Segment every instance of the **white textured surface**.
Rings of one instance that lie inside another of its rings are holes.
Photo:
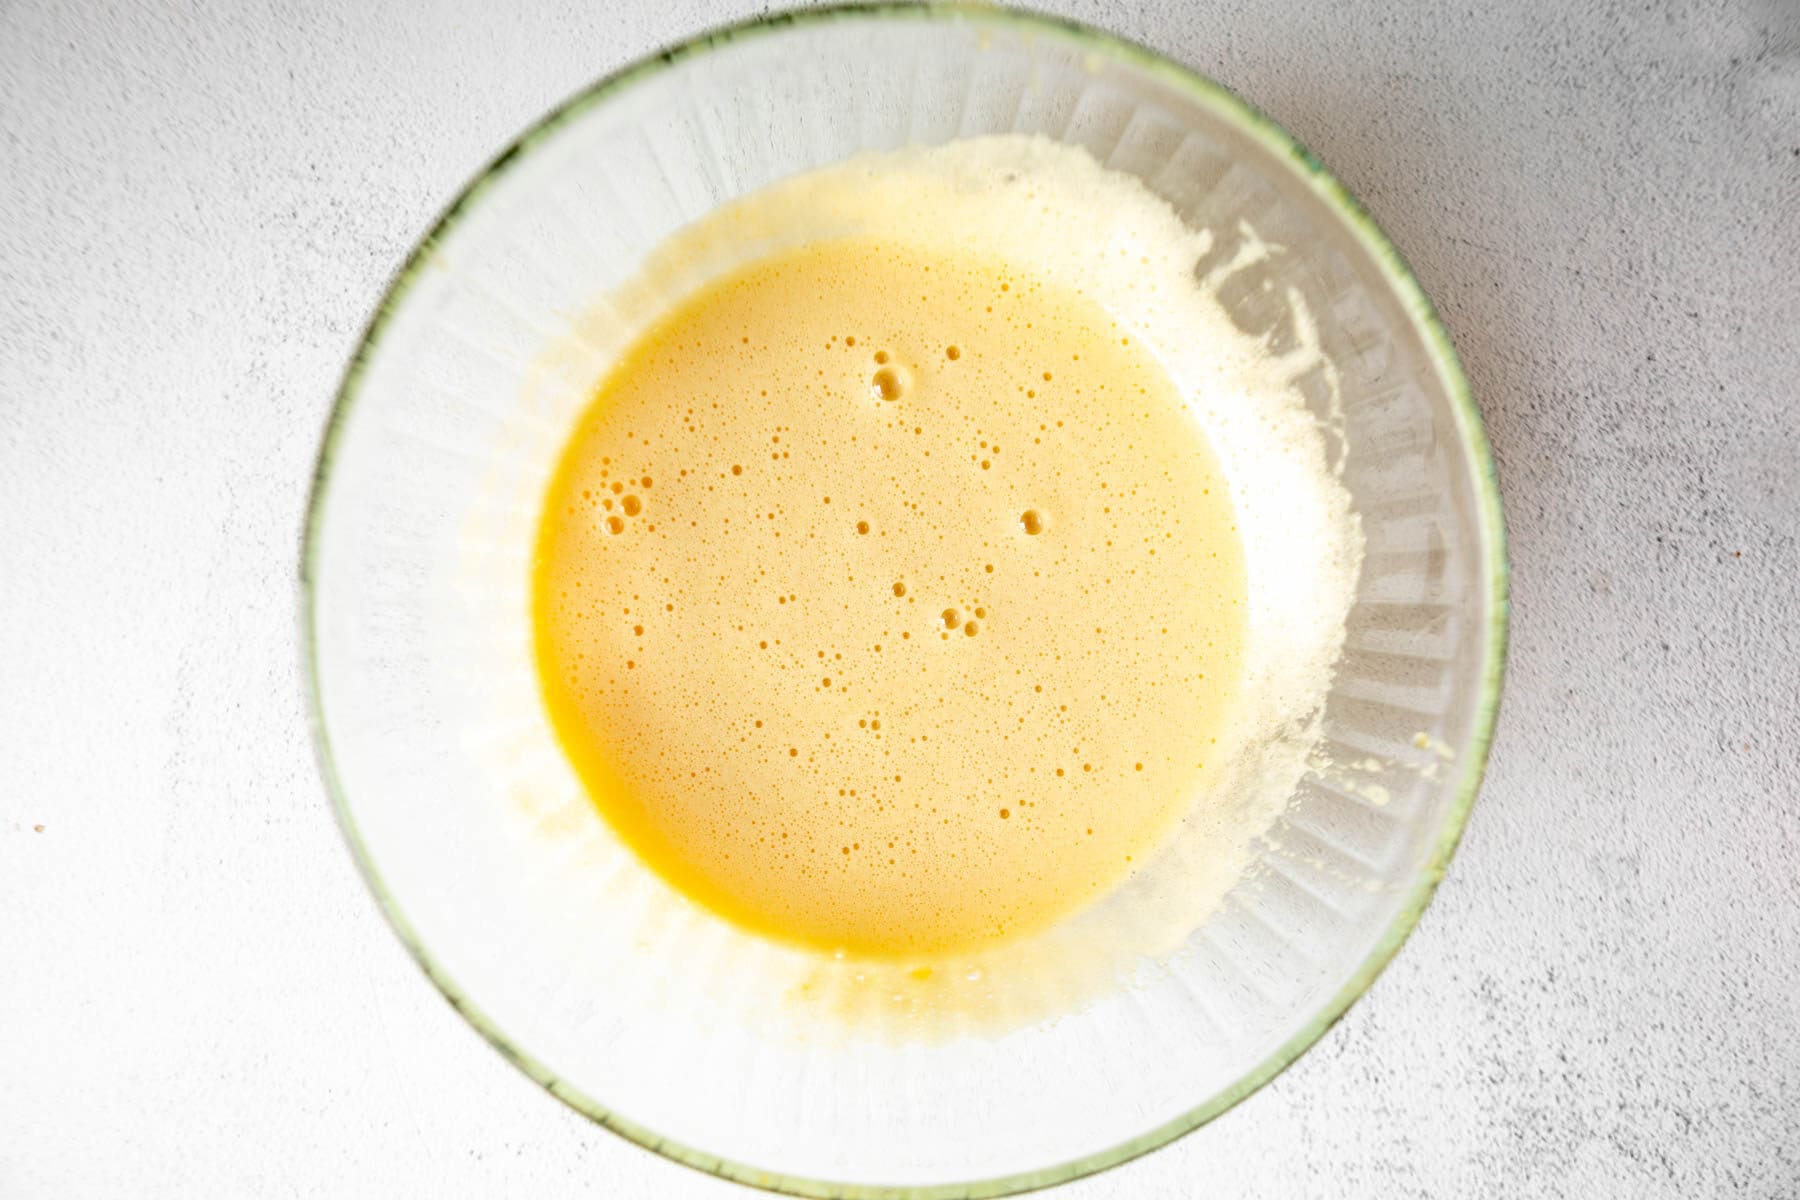
[[[525,1080],[467,1029],[410,964],[362,888],[320,793],[304,731],[294,645],[294,564],[309,469],[337,376],[379,288],[441,204],[510,135],[572,89],[654,46],[750,9],[745,3],[324,4],[104,5],[0,0],[0,1197],[465,1196],[727,1197],[747,1193],[669,1164],[585,1123]],[[1160,3],[1070,7],[1230,82],[1316,149],[1387,227],[1443,311],[1491,425],[1512,529],[1516,617],[1511,676],[1488,786],[1438,903],[1390,971],[1339,1027],[1264,1093],[1175,1147],[1057,1194],[1085,1198],[1800,1194],[1800,288],[1800,1]]]

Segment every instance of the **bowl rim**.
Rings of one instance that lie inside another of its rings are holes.
[[[1128,1162],[1205,1125],[1263,1087],[1321,1038],[1373,984],[1423,915],[1457,848],[1487,766],[1504,674],[1509,622],[1509,565],[1496,470],[1483,422],[1448,334],[1398,250],[1356,199],[1297,138],[1224,85],[1147,47],[1083,23],[1023,8],[961,2],[918,4],[887,1],[774,12],[711,29],[629,63],[579,90],[531,124],[466,183],[420,238],[386,287],[340,380],[315,463],[300,546],[299,638],[306,713],[322,781],[363,879],[412,958],[452,1007],[506,1059],[559,1100],[601,1126],[675,1162],[731,1181],[782,1194],[843,1200],[963,1200],[1010,1195],[1069,1182]],[[733,43],[836,22],[897,20],[985,25],[1060,40],[1091,54],[1100,54],[1173,87],[1280,156],[1293,158],[1297,172],[1340,218],[1378,266],[1417,330],[1450,401],[1470,471],[1487,581],[1488,625],[1479,699],[1460,776],[1427,858],[1395,915],[1358,967],[1306,1024],[1243,1075],[1187,1111],[1113,1147],[1037,1169],[960,1183],[911,1186],[820,1180],[768,1171],[665,1138],[581,1092],[509,1039],[434,959],[373,864],[336,767],[326,727],[317,652],[317,572],[323,520],[338,442],[378,342],[440,242],[514,162],[588,109],[650,76]]]

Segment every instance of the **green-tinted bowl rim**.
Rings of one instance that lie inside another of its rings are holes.
[[[451,202],[403,263],[368,323],[339,387],[316,464],[301,548],[300,631],[308,714],[322,776],[361,872],[391,924],[419,966],[454,1008],[506,1058],[565,1104],[628,1140],[684,1165],[743,1184],[792,1195],[850,1200],[964,1200],[1013,1194],[1064,1183],[1127,1162],[1202,1126],[1262,1087],[1318,1040],[1374,982],[1420,919],[1456,849],[1484,773],[1501,691],[1508,629],[1508,565],[1496,473],[1478,409],[1446,332],[1397,250],[1361,206],[1308,149],[1268,117],[1220,84],[1144,47],[1078,23],[1030,11],[979,4],[890,4],[834,6],[770,14],[699,35],[603,77],[544,116],[486,165]],[[376,343],[441,239],[515,160],[588,108],[668,67],[736,41],[779,34],[786,29],[849,20],[962,21],[1014,29],[1073,42],[1174,86],[1279,154],[1292,157],[1314,190],[1342,216],[1410,314],[1450,397],[1471,470],[1489,578],[1491,611],[1481,697],[1456,790],[1431,852],[1398,913],[1357,970],[1305,1026],[1250,1071],[1188,1112],[1107,1150],[1035,1170],[965,1183],[916,1187],[834,1182],[780,1175],[662,1138],[567,1084],[510,1040],[434,961],[370,860],[337,772],[325,728],[316,653],[315,579],[320,526],[336,445]]]

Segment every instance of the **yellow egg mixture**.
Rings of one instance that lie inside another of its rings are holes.
[[[553,727],[597,806],[622,838],[675,888],[746,928],[819,949],[887,957],[962,949],[1041,929],[1115,887],[1205,791],[1213,746],[1240,690],[1246,633],[1246,569],[1229,490],[1201,428],[1152,354],[1090,297],[1011,262],[870,235],[792,246],[703,286],[647,330],[602,381],[552,480],[537,547],[533,599],[538,668]]]

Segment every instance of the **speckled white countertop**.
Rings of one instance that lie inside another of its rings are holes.
[[[357,878],[317,782],[303,723],[294,645],[296,550],[310,466],[339,371],[382,284],[438,208],[515,131],[574,88],[650,48],[753,9],[744,1],[117,4],[0,0],[0,1197],[732,1197],[751,1194],[670,1164],[584,1122],[514,1071],[447,1007],[406,957]],[[1236,87],[1310,144],[1367,204],[1417,270],[1461,350],[1496,447],[1512,538],[1515,618],[1511,671],[1488,785],[1439,900],[1391,969],[1339,1027],[1263,1093],[1174,1147],[1056,1194],[1075,1197],[1800,1196],[1800,0],[1339,0],[1059,4],[1172,54]]]

